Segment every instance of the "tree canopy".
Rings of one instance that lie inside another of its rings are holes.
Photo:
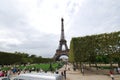
[[[97,63],[99,62],[104,63],[118,63],[119,67],[120,65],[120,31],[117,32],[107,33],[94,35],[81,37],[75,37],[71,39],[70,46],[69,57],[69,61],[74,62],[82,62]]]
[[[7,52],[2,52],[1,50],[0,55],[0,65],[4,65],[13,64],[20,64],[33,63],[46,63],[54,61],[52,60],[54,59],[48,58],[42,58],[41,56],[31,55],[30,55],[26,53],[17,52],[13,53]]]

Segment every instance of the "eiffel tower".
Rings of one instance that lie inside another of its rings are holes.
[[[61,56],[64,55],[68,56],[69,50],[67,45],[67,41],[65,40],[64,31],[64,20],[65,19],[61,18],[61,35],[59,43],[59,46],[57,50],[56,51],[55,55],[54,56],[54,60],[57,61],[58,61]],[[63,49],[63,45],[64,47],[66,49]]]

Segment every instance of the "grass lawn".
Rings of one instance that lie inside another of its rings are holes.
[[[59,63],[51,63],[51,69],[50,68],[50,63],[43,63],[45,64],[41,63],[42,64],[34,64],[23,66],[24,65],[16,67],[22,70],[25,69],[30,69],[34,68],[37,69],[41,69],[45,71],[50,71],[52,69],[52,71],[56,71],[54,70],[61,68],[63,64]],[[3,70],[5,70],[3,71],[10,69],[10,67],[4,67],[0,69]]]

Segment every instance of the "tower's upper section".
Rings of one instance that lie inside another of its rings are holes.
[[[61,18],[61,40],[65,40],[64,33],[64,20],[65,19]]]

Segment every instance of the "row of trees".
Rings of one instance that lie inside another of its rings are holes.
[[[110,63],[112,68],[112,63],[118,63],[118,64],[120,68],[120,31],[117,32],[115,32],[107,34],[106,33],[102,34],[89,36],[81,37],[72,38],[71,42],[70,43],[69,59],[70,62],[74,62],[82,64],[84,62],[88,62],[90,65],[91,63],[94,64],[92,63],[96,64],[97,67],[97,63]]]
[[[52,62],[54,61],[50,58],[42,58],[40,55],[39,57],[35,55],[30,55],[26,53],[15,52],[15,53],[4,52],[0,52],[0,65],[4,65],[13,64],[20,64],[33,63],[45,63]]]

